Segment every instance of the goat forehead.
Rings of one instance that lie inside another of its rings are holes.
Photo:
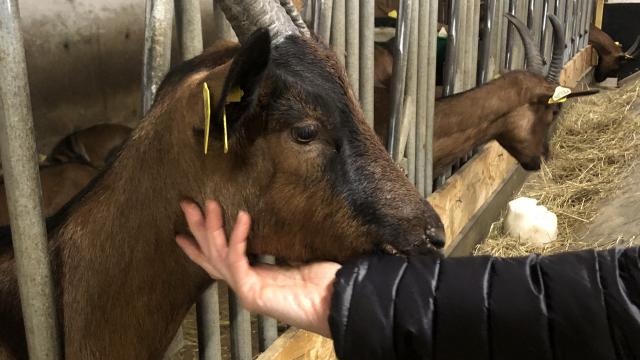
[[[336,59],[318,43],[290,36],[287,40],[275,47],[271,65],[271,71],[273,91],[279,95],[276,104],[279,111],[295,112],[297,116],[288,116],[293,122],[297,119],[311,117],[321,122],[329,128],[351,127],[355,120],[353,109],[357,106],[355,102],[347,88],[347,83]]]

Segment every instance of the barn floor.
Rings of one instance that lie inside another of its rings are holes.
[[[598,213],[589,225],[583,230],[582,239],[586,242],[596,243],[612,239],[618,239],[630,241],[640,239],[640,159],[636,159],[631,170],[627,176],[622,182],[621,188],[615,193],[600,202]],[[636,102],[630,109],[632,116],[638,118],[640,117],[640,103]]]

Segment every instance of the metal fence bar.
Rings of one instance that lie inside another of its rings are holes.
[[[418,190],[423,196],[426,195],[427,190],[426,186],[428,153],[430,149],[427,146],[427,122],[432,119],[432,115],[428,115],[428,100],[429,88],[435,86],[435,82],[430,73],[429,63],[430,59],[430,43],[436,38],[433,33],[435,27],[431,22],[430,1],[420,1],[419,4],[418,31],[418,50],[417,73],[416,104],[416,170],[415,183]]]
[[[278,335],[277,320],[263,315],[258,315],[258,337],[259,351],[264,351],[277,339]],[[272,256],[260,256],[259,258],[260,262],[268,264],[275,264],[275,258]]]
[[[174,12],[174,4],[173,0],[147,0],[145,6],[145,31],[143,59],[142,90],[142,114],[146,114],[154,102],[157,89],[170,67],[171,53],[171,46]],[[183,339],[183,333],[182,328],[179,328],[173,340],[165,353],[164,358],[169,358],[178,351],[182,347]]]
[[[53,283],[49,258],[47,236],[43,217],[41,187],[38,172],[38,161],[31,108],[26,61],[17,0],[3,0],[0,4],[0,96],[2,108],[2,118],[0,122],[0,148],[1,152],[16,268],[29,356],[33,359],[60,359],[61,344],[58,337]]]
[[[464,54],[461,50],[464,33],[461,29],[461,25],[465,20],[460,13],[461,0],[450,0],[449,7],[450,14],[449,23],[449,30],[444,68],[443,91],[443,96],[449,96],[455,93],[458,87],[457,86],[463,79],[458,79],[461,75],[458,70],[459,67],[463,66],[464,62],[459,58],[459,54]],[[447,177],[451,175],[451,166],[445,172],[437,177],[435,185],[437,189],[445,183]]]
[[[314,31],[326,44],[330,43],[331,30],[332,22],[333,0],[317,0],[316,2],[314,18]]]
[[[374,32],[375,21],[374,23],[375,3],[369,0],[360,0],[360,47],[359,58],[360,62],[359,87],[359,97],[365,119],[372,129],[374,125]]]
[[[231,290],[228,294],[229,302],[229,314],[231,337],[230,335],[231,345],[231,351],[232,359],[237,360],[252,360],[251,331],[250,313],[247,310],[243,308],[240,302]]]
[[[333,3],[332,13],[331,34],[331,46],[334,51],[339,59],[344,63],[345,59],[345,15],[345,0],[334,0]]]
[[[391,112],[389,124],[389,130],[388,149],[392,158],[398,162],[402,159],[402,155],[399,150],[400,144],[400,129],[403,113],[403,102],[406,78],[409,42],[409,27],[411,15],[411,3],[418,0],[406,0],[401,3],[396,31],[396,41],[393,62],[393,66],[391,100]]]
[[[426,101],[427,99],[427,110],[426,108],[427,121],[425,145],[426,146],[425,169],[425,195],[431,194],[433,190],[433,137],[434,117],[435,97],[436,85],[435,87],[437,56],[437,37],[433,36],[432,31],[437,31],[438,15],[438,0],[429,0],[429,10],[428,15],[423,14],[422,17],[429,17],[429,25],[423,34],[429,38],[429,43],[427,73],[428,83]]]
[[[491,56],[494,28],[494,21],[496,10],[496,0],[486,0],[486,10],[484,22],[482,24],[481,31],[483,42],[480,48],[479,61],[480,59],[479,70],[477,80],[478,83],[483,84],[487,82],[492,78],[491,69]]]
[[[213,41],[227,40],[234,41],[238,40],[232,28],[231,25],[226,18],[221,8],[220,8],[218,0],[213,0],[213,21],[214,27],[213,36]]]
[[[468,44],[470,40],[468,36],[468,30],[467,13],[473,10],[468,7],[468,1],[457,1],[456,12],[458,19],[457,23],[458,27],[457,53],[459,56],[454,70],[456,73],[455,81],[453,91],[457,93],[465,89],[467,81],[466,76],[469,62],[468,59]]]
[[[509,25],[509,23],[505,23],[506,29],[506,41],[505,60],[504,67],[508,69],[512,69],[513,61],[513,43],[514,35],[513,37],[514,31],[513,26]],[[511,15],[516,15],[516,5],[515,0],[509,0],[509,4],[508,11]]]
[[[346,54],[346,68],[353,92],[357,98],[359,95],[359,36],[359,0],[346,0],[345,28]]]
[[[408,108],[415,110],[411,113],[402,115],[409,120],[411,125],[406,147],[407,167],[408,177],[411,182],[415,184],[416,172],[416,122],[417,101],[416,97],[417,93],[418,50],[418,27],[420,14],[419,13],[419,1],[412,1],[409,41],[410,41],[409,47],[406,78],[405,101],[412,101],[412,106]]]
[[[176,24],[181,51],[182,59],[187,60],[201,54],[203,49],[202,26],[200,0],[175,0],[176,20]]]
[[[145,38],[143,60],[143,65],[142,88],[143,92],[142,105],[143,114],[147,112],[153,103],[158,86],[168,71],[170,66],[171,48],[171,42],[174,12],[174,4],[172,0],[146,0],[146,6],[145,29]]]
[[[211,286],[202,293],[196,303],[196,308],[199,358],[203,360],[221,360],[221,354],[219,306],[218,284],[214,282]],[[176,22],[176,26],[180,45],[182,60],[188,60],[202,53],[203,49],[202,24],[200,5],[200,0],[175,0]]]
[[[548,22],[547,19],[547,15],[549,11],[549,0],[542,0],[542,15],[540,33],[540,37],[539,46],[542,58],[545,59],[545,65],[549,62],[546,60],[547,48],[547,26]]]
[[[201,294],[196,305],[197,317],[197,330],[198,340],[199,358],[203,360],[222,360],[221,345],[220,323],[219,300],[219,287],[217,283],[214,283]]]

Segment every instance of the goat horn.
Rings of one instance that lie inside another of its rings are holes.
[[[285,9],[281,6],[279,2],[272,0],[246,0],[242,1],[232,0],[219,0],[219,5],[233,28],[240,42],[244,42],[257,28],[268,28],[273,44],[277,44],[290,34],[300,34],[299,30],[290,18]]]
[[[291,0],[280,0],[280,4],[285,10],[289,16],[291,20],[296,26],[299,30],[302,35],[306,36],[310,36],[310,32],[307,26],[303,20],[300,14],[296,8],[292,3]]]
[[[506,12],[505,15],[509,21],[513,24],[520,35],[524,45],[526,58],[527,68],[529,72],[535,73],[540,75],[544,75],[542,58],[539,50],[535,45],[532,39],[528,28],[523,22],[516,17]]]
[[[564,63],[565,38],[564,27],[560,20],[554,14],[547,14],[553,28],[553,52],[549,67],[548,73],[546,79],[555,83],[559,83],[560,74],[562,70]]]
[[[640,44],[640,34],[636,39],[634,43],[632,45],[626,52],[626,54],[633,57],[638,49],[638,47]]]

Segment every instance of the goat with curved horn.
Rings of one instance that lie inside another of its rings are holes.
[[[505,17],[512,23],[520,35],[524,45],[527,67],[527,71],[544,76],[543,63],[541,55],[539,50],[536,46],[532,39],[529,31],[526,25],[519,19],[513,15],[505,12]]]
[[[564,27],[560,20],[554,14],[547,14],[553,28],[553,52],[547,76],[546,75],[547,80],[557,83],[559,83],[560,75],[563,67],[565,46]]]
[[[256,29],[263,28],[268,28],[270,34],[272,39],[272,44],[277,44],[288,35],[301,33],[300,29],[291,19],[286,9],[281,6],[280,3],[272,0],[244,0],[240,1],[228,0],[221,0],[219,4],[227,19],[230,23],[236,34],[240,42],[244,43],[247,39]]]

